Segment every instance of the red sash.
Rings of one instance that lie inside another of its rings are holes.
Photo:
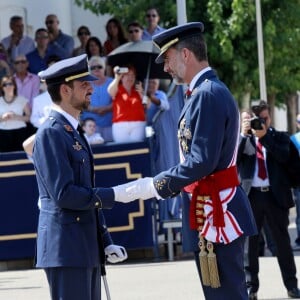
[[[226,169],[221,170],[209,175],[194,183],[185,187],[184,190],[189,193],[192,193],[192,198],[190,208],[190,223],[191,229],[199,230],[199,226],[201,222],[199,218],[199,207],[201,207],[203,216],[203,197],[208,197],[212,200],[213,226],[218,227],[225,227],[224,214],[222,206],[222,202],[220,198],[219,192],[228,188],[230,188],[240,185],[236,166],[232,166]],[[198,196],[203,196],[199,201],[197,200]]]

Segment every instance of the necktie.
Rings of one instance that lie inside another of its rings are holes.
[[[78,125],[77,128],[77,132],[78,130],[79,134],[84,141],[85,143],[85,147],[86,145],[89,150],[89,145],[84,135],[84,131],[81,126],[82,125]]]
[[[92,183],[93,188],[94,186],[94,168],[93,155],[90,147],[88,142],[86,138],[85,139],[84,131],[81,126],[82,125],[78,125],[77,127],[77,131],[78,131],[80,136],[84,142],[87,149],[88,149],[88,153],[90,158],[91,175]]]
[[[185,97],[187,98],[191,96],[192,92],[190,89],[187,89],[185,93]]]
[[[84,131],[81,126],[81,125],[78,124],[77,129],[77,130],[82,138],[83,135],[84,137]]]
[[[267,178],[267,172],[266,168],[265,161],[262,149],[262,145],[258,140],[257,142],[257,152],[256,150],[258,165],[258,177],[262,179],[263,180]]]

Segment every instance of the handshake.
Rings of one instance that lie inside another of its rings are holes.
[[[161,199],[154,186],[153,182],[153,178],[147,177],[143,178],[141,178],[131,182],[113,187],[114,192],[115,196],[115,201],[126,203],[133,201],[137,199],[144,199],[144,200],[155,197],[157,199]]]

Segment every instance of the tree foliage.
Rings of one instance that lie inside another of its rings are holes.
[[[188,21],[202,21],[205,25],[205,34],[208,45],[210,64],[217,69],[219,75],[228,85],[238,100],[246,93],[251,94],[251,98],[259,98],[259,77],[257,47],[255,0],[186,0],[186,6]],[[284,102],[286,95],[293,93],[299,88],[300,78],[300,17],[300,0],[291,0],[287,1],[277,0],[261,0],[266,76],[268,96],[276,97],[278,103]],[[136,20],[143,24],[145,23],[145,13],[148,7],[157,7],[160,13],[162,26],[166,28],[176,25],[176,0],[112,0],[108,1],[102,0],[74,0],[77,4],[97,14],[109,13],[120,19],[125,26],[131,21]]]
[[[158,0],[152,0],[148,1],[144,0],[82,0],[75,0],[75,3],[80,6],[87,10],[91,11],[97,15],[102,14],[110,14],[119,19],[125,26],[133,21],[137,21],[144,25],[145,21],[145,15],[147,8],[152,7],[157,7],[161,16],[161,24],[167,28],[176,25],[176,1],[170,0],[166,0],[162,1]]]

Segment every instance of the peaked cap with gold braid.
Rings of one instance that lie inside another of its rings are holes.
[[[153,36],[153,43],[160,49],[160,53],[154,62],[158,63],[162,63],[163,61],[163,55],[168,49],[176,44],[180,41],[188,38],[194,36],[201,34],[204,30],[204,26],[203,23],[199,22],[190,22],[192,23],[188,23],[181,25],[176,26],[164,31],[160,32],[160,33]]]
[[[48,85],[53,84],[57,84],[67,82],[74,80],[85,81],[91,81],[99,79],[96,77],[91,75],[88,65],[86,53],[78,56],[66,59],[60,61],[55,63],[45,70],[38,73],[39,77],[43,80],[45,80]]]

